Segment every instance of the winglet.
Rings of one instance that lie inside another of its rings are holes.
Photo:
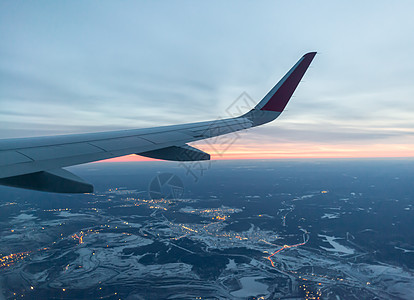
[[[257,110],[267,111],[282,112],[293,94],[300,81],[304,75],[309,66],[316,54],[316,52],[309,52],[302,57],[289,71],[273,88],[258,104],[255,108]]]

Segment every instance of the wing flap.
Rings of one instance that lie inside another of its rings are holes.
[[[172,146],[164,148],[146,152],[136,153],[139,155],[151,158],[166,160],[175,161],[193,161],[210,160],[210,155],[207,153],[196,148],[192,147],[188,145],[181,146]]]
[[[50,171],[43,171],[0,179],[0,184],[8,186],[34,190],[61,193],[93,193],[93,186],[74,174],[64,169],[57,169]]]

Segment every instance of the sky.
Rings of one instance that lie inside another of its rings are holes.
[[[11,138],[140,128],[211,120],[228,117],[240,97],[257,103],[304,53],[317,50],[317,55],[283,114],[274,122],[236,135],[217,145],[205,141],[192,144],[211,153],[215,159],[354,157],[414,157],[414,20],[412,16],[414,1],[29,1],[4,1],[0,3],[0,138]]]

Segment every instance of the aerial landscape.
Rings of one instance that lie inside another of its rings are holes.
[[[412,229],[414,222],[413,195],[413,160],[333,160],[304,161],[215,161],[197,182],[178,163],[146,162],[101,166],[77,167],[77,172],[88,178],[95,178],[98,187],[96,194],[67,196],[39,193],[26,197],[29,192],[2,187],[1,209],[1,290],[7,299],[41,299],[47,297],[63,299],[292,299],[408,299],[414,291],[414,250]],[[174,174],[180,184],[163,183],[163,198],[151,198],[151,179],[164,174]],[[177,186],[182,189],[177,200],[171,192]]]

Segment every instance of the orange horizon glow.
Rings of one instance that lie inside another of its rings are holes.
[[[194,146],[210,154],[212,160],[245,160],[282,159],[312,159],[335,158],[395,158],[414,157],[414,144],[383,144],[361,145],[334,145],[292,144],[288,144],[276,144],[254,145],[250,144],[224,145],[196,145]],[[157,160],[137,155],[129,155],[121,157],[105,160],[102,162],[122,162],[145,161],[152,161]]]

